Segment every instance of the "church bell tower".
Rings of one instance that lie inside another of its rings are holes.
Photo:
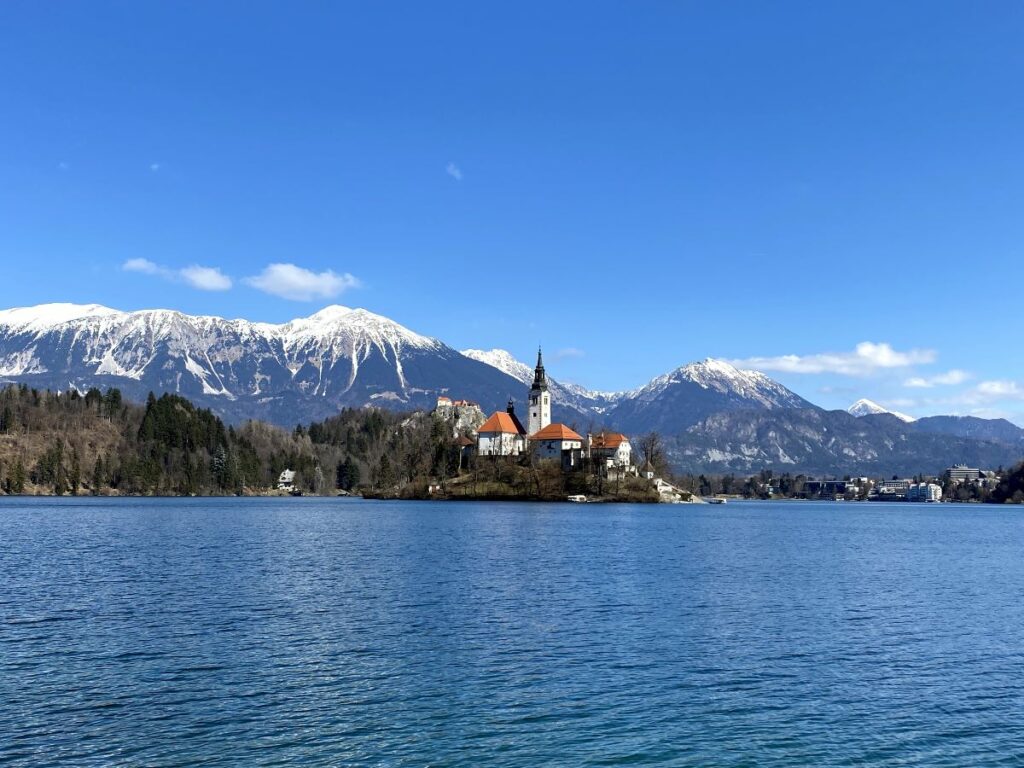
[[[527,431],[529,436],[535,434],[551,423],[551,398],[546,379],[545,369],[543,365],[541,348],[539,348],[533,383],[529,393],[529,407]]]

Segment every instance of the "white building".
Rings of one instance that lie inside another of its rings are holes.
[[[932,483],[912,483],[906,493],[907,502],[937,502],[942,500],[942,490],[939,485]]]
[[[526,431],[514,412],[514,405],[510,400],[506,412],[496,412],[489,417],[479,429],[477,435],[477,450],[479,456],[517,456],[525,452],[527,446]]]
[[[958,464],[946,469],[944,473],[945,478],[955,483],[974,482],[985,476],[979,468],[972,468],[962,464]]]
[[[581,436],[564,424],[550,424],[529,437],[531,448],[538,458],[545,459],[556,458],[560,460],[563,469],[568,470],[579,466],[582,460],[584,440]]]
[[[588,438],[590,454],[595,462],[604,462],[607,467],[627,468],[631,466],[631,445],[627,437],[622,433],[603,432]]]
[[[277,486],[278,490],[287,491],[293,490],[294,486],[295,471],[289,469],[285,469],[280,473]]]

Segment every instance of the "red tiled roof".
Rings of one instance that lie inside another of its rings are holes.
[[[494,412],[479,429],[478,433],[495,433],[524,434],[518,430],[511,416],[505,412]]]
[[[475,442],[471,439],[464,435],[462,435],[456,440],[456,444],[461,447],[466,447],[475,445]]]
[[[582,441],[582,437],[564,424],[554,423],[545,427],[530,437],[531,440],[569,440]]]
[[[629,439],[623,434],[619,433],[601,433],[593,437],[593,448],[615,450],[623,443]]]

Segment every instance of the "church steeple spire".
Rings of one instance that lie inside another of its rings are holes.
[[[547,385],[545,369],[543,364],[542,355],[542,349],[538,346],[538,355],[533,384],[533,389],[547,389]]]

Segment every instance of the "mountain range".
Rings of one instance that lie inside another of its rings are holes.
[[[504,350],[458,350],[363,309],[330,306],[310,316],[279,325],[188,314],[167,310],[124,312],[97,305],[51,304],[0,311],[0,380],[51,389],[119,387],[127,398],[142,401],[149,392],[176,392],[236,423],[253,417],[288,426],[327,417],[346,407],[378,406],[396,410],[431,409],[440,394],[477,401],[487,412],[504,407],[509,398],[522,402],[534,370]],[[913,420],[865,400],[845,411],[825,411],[760,372],[740,370],[724,360],[707,359],[682,366],[632,391],[607,393],[549,379],[557,418],[585,430],[608,426],[635,436],[655,429],[664,435],[672,463],[682,471],[752,471],[765,467],[818,473],[929,472],[962,461],[988,466],[1010,465],[1024,456],[1024,431],[1007,421],[941,416]]]

